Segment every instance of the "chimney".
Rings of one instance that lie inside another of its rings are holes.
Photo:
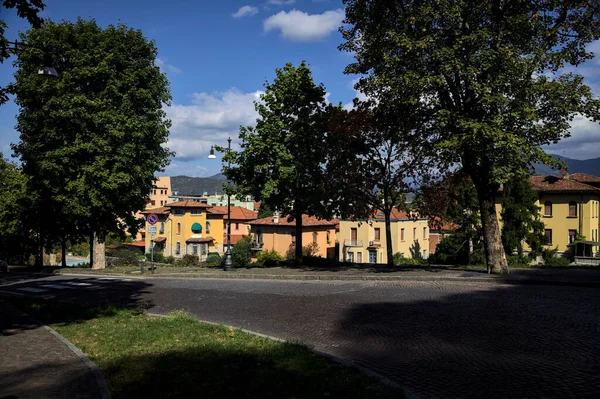
[[[277,224],[278,224],[279,220],[279,212],[277,211],[275,211],[273,215],[273,222]]]
[[[562,174],[563,179],[569,179],[569,175],[568,171],[564,168],[561,168],[560,170],[561,176]]]

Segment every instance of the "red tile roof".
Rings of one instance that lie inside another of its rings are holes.
[[[396,208],[393,208],[390,215],[391,219],[409,219],[409,215],[404,211],[401,211]],[[380,210],[375,210],[373,216],[376,219],[385,219],[384,213]]]
[[[171,208],[176,207],[180,207],[199,208],[211,208],[211,205],[204,203],[192,200],[183,200],[176,202],[167,204],[167,207]]]
[[[145,247],[145,242],[143,241],[135,241],[130,243],[125,243],[122,245],[127,245],[137,247]]]
[[[253,220],[257,219],[258,213],[241,206],[231,206],[231,220]],[[227,206],[215,206],[208,211],[216,214],[223,214],[224,216],[223,220],[227,220]]]
[[[231,245],[233,245],[240,241],[244,236],[245,235],[231,235],[230,237]],[[226,239],[226,235],[224,235],[224,239],[223,243],[226,245],[227,244]]]
[[[302,223],[303,227],[318,226],[330,226],[334,227],[340,221],[337,219],[333,219],[329,221],[323,219],[319,219],[313,216],[303,215],[302,218]],[[273,220],[273,216],[264,218],[255,220],[249,223],[251,225],[272,225],[291,226],[295,226],[295,221],[288,221],[288,216],[280,216],[277,224]]]
[[[584,191],[589,192],[596,192],[600,194],[600,189],[577,181],[570,178],[563,178],[555,176],[531,176],[529,180],[535,190],[543,192],[580,192]]]
[[[570,179],[575,180],[581,183],[600,183],[600,177],[584,173],[574,173],[569,176]]]
[[[150,209],[142,211],[141,213],[144,214],[148,215],[151,214],[169,214],[170,212],[170,208],[168,207],[160,207],[158,208]]]

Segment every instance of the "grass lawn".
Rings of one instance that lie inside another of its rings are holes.
[[[176,312],[167,317],[152,317],[139,312],[119,309],[110,305],[91,307],[23,298],[10,298],[9,301],[26,312],[50,325],[79,348],[101,369],[114,398],[161,398],[174,397],[231,398],[235,397],[250,398],[403,398],[401,391],[385,385],[353,368],[341,366],[326,358],[316,355],[302,345],[278,342],[254,336],[234,329],[202,323],[182,312]]]

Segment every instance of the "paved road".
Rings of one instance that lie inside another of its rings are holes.
[[[439,282],[300,282],[233,280],[128,280],[54,276],[34,280],[16,281],[0,286],[0,290],[30,295],[97,301],[110,299],[128,307],[147,300],[152,312],[165,313],[177,309],[184,309],[205,320],[224,323],[278,337],[303,342],[317,349],[355,362],[395,381],[419,397],[467,398],[474,397],[545,397],[568,398],[600,397],[600,290],[591,288],[558,287],[538,285],[512,285]]]

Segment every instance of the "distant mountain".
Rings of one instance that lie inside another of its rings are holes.
[[[600,156],[599,158],[584,160],[577,160],[568,158],[558,155],[553,155],[553,157],[563,161],[567,164],[569,174],[578,173],[585,173],[597,176],[600,176]],[[561,173],[557,170],[554,170],[549,167],[545,165],[536,165],[535,170],[535,174],[542,175],[558,174]]]
[[[193,194],[201,195],[205,193],[209,195],[218,194],[224,194],[223,185],[226,181],[225,177],[221,174],[219,174],[207,178],[183,176],[175,176],[171,177],[171,188],[173,192],[177,192],[184,195]]]

